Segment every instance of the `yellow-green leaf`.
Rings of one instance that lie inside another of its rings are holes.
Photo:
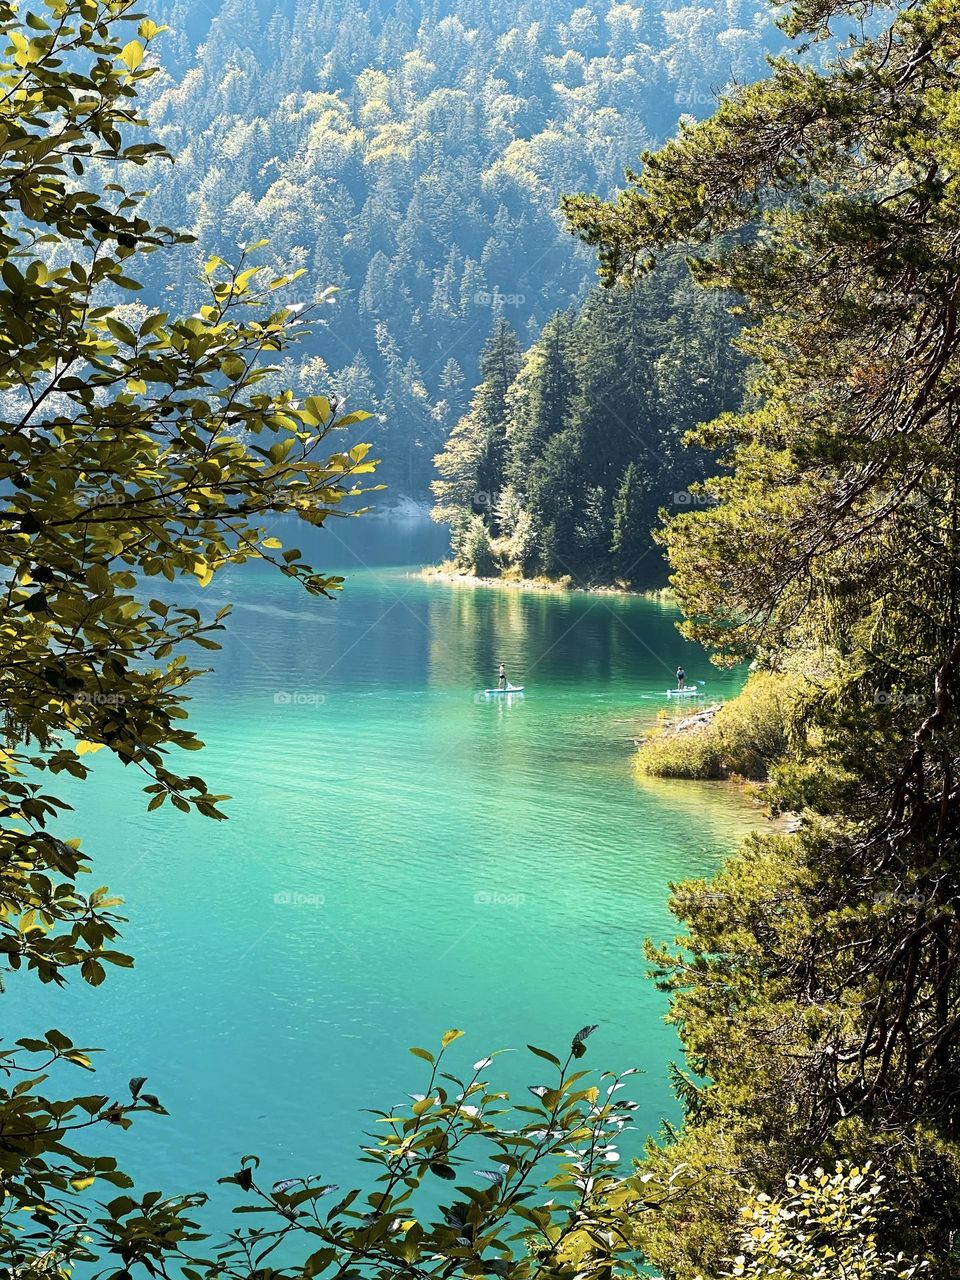
[[[123,48],[120,54],[120,58],[129,69],[132,72],[138,69],[143,60],[144,52],[143,47],[138,40],[130,40]]]
[[[325,396],[311,396],[306,399],[304,403],[304,409],[314,418],[319,422],[326,422],[331,413],[331,407],[330,402]]]

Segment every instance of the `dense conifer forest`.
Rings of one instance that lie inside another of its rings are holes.
[[[158,299],[197,298],[196,264],[215,253],[231,261],[238,243],[269,236],[272,259],[285,270],[305,267],[305,293],[333,284],[341,291],[316,339],[285,365],[283,381],[301,390],[323,377],[347,405],[375,411],[379,425],[371,435],[392,492],[427,499],[434,456],[472,402],[484,344],[502,318],[526,350],[555,313],[583,302],[594,277],[594,260],[570,236],[557,207],[565,191],[614,192],[644,149],[665,140],[682,116],[704,117],[724,86],[763,75],[765,54],[783,41],[761,0],[655,8],[616,2],[593,8],[562,0],[392,4],[235,0],[203,5],[165,0],[154,16],[172,27],[156,50],[163,69],[144,90],[153,133],[177,159],[174,167],[157,161],[143,176],[153,217],[197,236],[196,251],[158,264],[149,286]],[[659,303],[669,311],[672,280]]]
[[[685,432],[740,405],[744,364],[731,344],[738,328],[727,299],[693,289],[682,259],[663,262],[656,275],[629,289],[593,292],[579,310],[556,313],[527,351],[521,353],[515,333],[501,320],[481,353],[481,384],[437,460],[434,517],[450,525],[456,567],[479,575],[538,576],[588,585],[618,582],[633,586],[663,585],[665,568],[651,535],[661,509],[675,512],[711,501],[697,486],[716,466],[709,452],[684,448]]]

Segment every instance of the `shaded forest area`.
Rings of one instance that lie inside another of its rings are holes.
[[[712,453],[682,446],[687,430],[740,407],[744,361],[731,344],[738,325],[725,295],[696,289],[681,257],[674,255],[630,289],[593,291],[580,310],[555,314],[529,349],[522,353],[515,334],[502,319],[481,354],[482,383],[437,460],[434,518],[451,526],[453,555],[458,570],[490,576],[567,578],[583,587],[617,582],[638,588],[664,584],[667,569],[651,534],[661,508],[673,513],[713,501],[695,487],[717,468]]]

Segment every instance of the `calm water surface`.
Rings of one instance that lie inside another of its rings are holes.
[[[74,1091],[122,1089],[130,1076],[145,1074],[172,1116],[145,1119],[115,1143],[120,1160],[149,1186],[205,1188],[249,1150],[262,1155],[271,1178],[315,1173],[349,1183],[366,1106],[387,1106],[420,1087],[422,1064],[407,1054],[408,1044],[432,1044],[451,1025],[468,1031],[456,1062],[465,1067],[491,1049],[533,1042],[560,1051],[583,1023],[597,1022],[586,1065],[645,1068],[633,1084],[645,1132],[676,1111],[666,1084],[666,1065],[678,1048],[663,1020],[664,1000],[644,977],[643,938],[673,935],[665,904],[668,880],[708,873],[754,818],[742,801],[721,787],[637,782],[631,774],[629,735],[660,706],[678,660],[714,693],[731,692],[740,677],[719,674],[674,629],[674,613],[656,603],[611,597],[495,591],[423,581],[412,566],[440,557],[443,536],[431,526],[376,520],[290,537],[324,568],[342,566],[350,580],[339,602],[314,601],[266,568],[246,567],[196,595],[205,606],[231,601],[236,608],[214,673],[195,688],[194,720],[208,747],[184,765],[233,798],[226,824],[144,809],[143,778],[99,756],[94,780],[74,790],[76,813],[66,834],[79,833],[97,862],[96,883],[107,882],[126,899],[126,942],[138,961],[133,971],[111,971],[107,987],[51,991],[17,980],[4,998],[9,1028],[60,1026],[79,1043],[103,1047],[96,1080],[72,1079]],[[501,661],[527,692],[523,700],[477,700]],[[499,1059],[510,1088],[541,1078],[525,1051]]]

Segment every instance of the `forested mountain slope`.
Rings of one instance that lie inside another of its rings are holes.
[[[227,0],[207,6],[159,0],[150,9],[172,28],[159,44],[166,71],[151,82],[149,116],[178,163],[151,172],[153,216],[192,231],[200,240],[194,262],[213,253],[236,257],[236,243],[270,235],[270,253],[286,264],[307,267],[304,296],[331,282],[341,287],[340,298],[301,369],[287,369],[290,381],[312,391],[324,375],[339,393],[381,415],[373,438],[394,491],[425,493],[433,457],[466,407],[479,374],[478,355],[498,316],[506,318],[526,346],[553,312],[583,298],[593,276],[593,261],[570,238],[555,210],[563,191],[612,192],[638,152],[668,135],[681,114],[703,115],[724,84],[764,74],[764,53],[779,41],[762,0],[648,8],[606,0],[595,8],[578,7],[569,0],[367,4],[351,0]],[[163,281],[172,296],[192,296],[191,257],[181,256],[178,276]]]

